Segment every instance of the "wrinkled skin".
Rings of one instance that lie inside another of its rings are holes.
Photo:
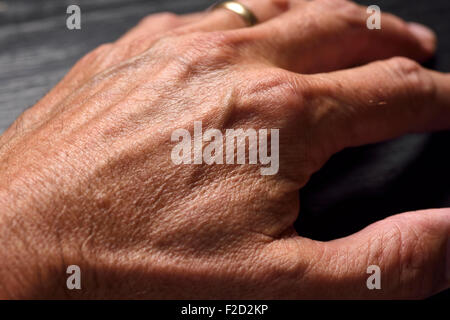
[[[150,16],[115,43],[102,46],[85,56],[52,91],[26,112],[0,137],[0,297],[8,298],[423,298],[450,286],[445,276],[447,243],[450,230],[450,209],[445,209],[399,214],[377,223],[349,237],[328,242],[320,242],[298,236],[292,226],[299,213],[298,192],[331,155],[347,147],[385,140],[410,132],[450,129],[450,76],[423,69],[417,62],[432,56],[435,46],[434,36],[389,14],[382,15],[383,30],[367,30],[365,8],[343,0],[290,1],[244,0],[262,22],[248,29],[237,15],[225,10],[181,16],[162,14]],[[256,165],[176,165],[170,160],[172,131],[181,127],[193,131],[193,122],[202,120],[203,127],[223,130],[234,128],[280,128],[280,169],[277,175],[263,176]],[[67,265],[80,265],[82,272],[82,290],[66,290]],[[367,290],[368,265],[379,265],[382,271],[382,290]]]

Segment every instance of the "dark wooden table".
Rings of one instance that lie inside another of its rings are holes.
[[[409,135],[389,142],[346,150],[333,157],[319,173],[313,176],[309,184],[301,193],[302,210],[296,227],[300,234],[317,239],[326,240],[347,235],[360,229],[370,223],[395,213],[426,208],[450,207],[450,132],[432,134]],[[0,0],[0,132],[6,129],[21,112],[32,105],[51,89],[80,57],[102,43],[113,41],[146,15],[161,11],[170,11],[181,13],[206,9],[213,1],[208,0],[11,0]],[[436,59],[427,66],[443,71],[450,72],[450,0],[382,0],[374,1],[362,0],[358,2],[368,5],[377,4],[382,10],[395,13],[408,20],[421,22],[430,26],[438,33],[440,44]],[[66,7],[71,4],[78,4],[82,9],[82,31],[69,31],[66,27]]]

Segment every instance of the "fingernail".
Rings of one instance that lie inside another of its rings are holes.
[[[412,22],[408,24],[409,29],[420,41],[427,50],[434,51],[436,47],[436,36],[433,30],[424,25],[418,23]]]

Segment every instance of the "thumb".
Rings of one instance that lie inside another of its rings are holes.
[[[436,209],[399,214],[373,224],[361,231],[348,237],[328,242],[318,242],[298,237],[282,240],[285,248],[289,249],[294,265],[302,266],[302,270],[298,270],[298,278],[291,282],[295,287],[288,290],[299,297],[324,298],[340,298],[399,299],[424,298],[450,287],[450,241],[450,209]],[[298,260],[309,260],[307,267]]]

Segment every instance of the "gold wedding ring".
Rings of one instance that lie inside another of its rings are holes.
[[[222,8],[233,12],[238,15],[244,20],[248,27],[250,27],[257,24],[258,20],[254,13],[252,11],[242,4],[238,2],[234,1],[224,1],[226,2],[218,3],[212,7],[212,10],[218,9]]]

